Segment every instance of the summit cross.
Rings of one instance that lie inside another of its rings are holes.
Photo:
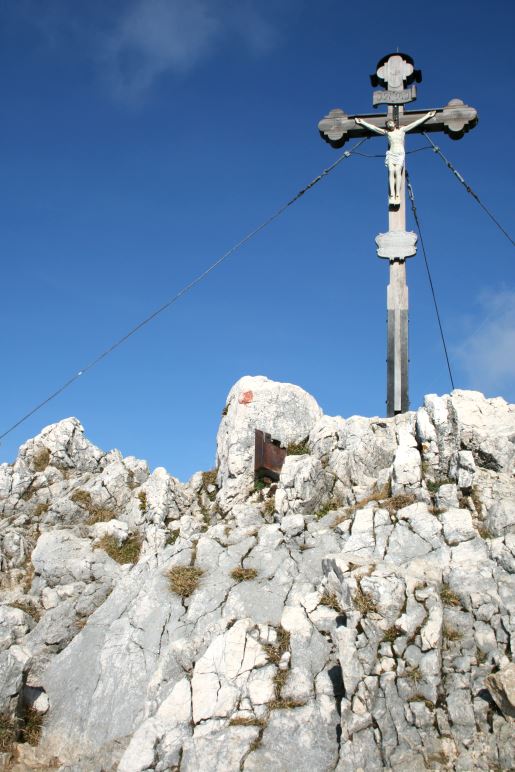
[[[388,233],[379,233],[376,239],[378,257],[389,260],[389,283],[387,291],[387,415],[392,416],[409,410],[408,377],[408,290],[406,282],[406,259],[416,254],[416,233],[406,231],[405,164],[405,133],[446,132],[453,139],[459,139],[478,123],[477,111],[457,99],[451,99],[445,107],[427,111],[404,111],[404,105],[416,99],[416,85],[422,81],[421,71],[415,69],[413,59],[405,53],[393,53],[385,56],[378,62],[375,74],[370,76],[372,87],[383,87],[373,93],[373,106],[387,105],[387,114],[348,115],[340,109],[334,109],[317,124],[322,138],[336,148],[342,147],[348,139],[369,137],[375,134],[384,135],[388,141],[385,163],[388,169]]]

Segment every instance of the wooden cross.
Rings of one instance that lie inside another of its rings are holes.
[[[459,139],[478,123],[477,111],[457,99],[453,99],[444,107],[431,111],[431,116],[425,111],[404,111],[404,105],[416,99],[416,86],[422,79],[421,71],[415,69],[413,59],[405,53],[386,54],[378,63],[375,74],[370,76],[373,87],[381,86],[384,90],[375,91],[373,95],[373,107],[383,104],[387,105],[387,114],[348,115],[340,109],[331,110],[328,115],[319,122],[318,127],[322,138],[337,149],[341,147],[351,138],[371,137],[376,133],[388,134],[392,129],[392,120],[397,130],[413,125],[409,133],[444,131],[453,139]],[[413,232],[406,232],[406,214],[404,160],[395,168],[386,156],[390,169],[390,181],[393,167],[401,178],[395,199],[391,187],[389,193],[388,232],[378,235],[376,239],[378,256],[389,260],[390,280],[387,291],[387,415],[392,416],[409,410],[408,383],[408,290],[406,282],[405,260],[416,253],[417,235]]]

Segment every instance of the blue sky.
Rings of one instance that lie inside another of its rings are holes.
[[[414,108],[439,107],[455,96],[479,109],[480,124],[458,143],[439,135],[438,144],[500,220],[513,232],[514,174],[514,4],[509,0],[482,3],[434,1],[430,4],[288,0],[133,0],[79,3],[62,0],[0,2],[0,49],[3,111],[1,212],[3,255],[1,315],[4,343],[0,433],[190,280],[336,159],[338,152],[318,138],[317,123],[333,106],[352,112],[371,112],[372,89],[368,78],[381,56],[397,48],[412,55],[423,74]],[[117,447],[183,479],[214,464],[216,432],[229,387],[244,373],[297,383],[313,394],[328,415],[385,414],[385,302],[388,264],[376,257],[374,239],[387,223],[385,166],[381,159],[352,157],[188,295],[2,441],[0,460],[13,460],[20,444],[48,424],[74,414],[84,424],[88,438],[105,449]],[[409,166],[451,356],[456,387],[477,389],[515,401],[515,251],[433,153],[426,151],[409,156]],[[449,382],[421,253],[410,262],[410,402],[415,409],[427,393],[449,391]],[[366,153],[382,153],[385,141],[380,136],[365,144]],[[423,137],[409,137],[408,150],[424,145]]]

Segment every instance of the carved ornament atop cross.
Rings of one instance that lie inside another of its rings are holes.
[[[399,127],[406,126],[424,115],[425,111],[404,111],[403,105],[416,99],[416,90],[413,84],[422,80],[421,71],[414,68],[413,59],[408,55],[395,53],[383,57],[378,63],[375,74],[370,75],[372,86],[381,86],[386,90],[374,92],[373,107],[383,104],[388,105],[388,113],[380,115],[372,113],[359,115],[348,115],[342,110],[338,108],[332,110],[319,122],[318,127],[322,138],[334,147],[339,148],[349,139],[372,136],[371,131],[356,124],[355,117],[361,118],[380,128],[385,128],[386,119],[394,119]],[[459,99],[451,99],[446,106],[436,110],[435,116],[413,130],[413,133],[445,131],[452,139],[460,139],[463,135],[477,124],[477,111]]]

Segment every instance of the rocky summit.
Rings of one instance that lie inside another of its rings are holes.
[[[217,437],[216,469],[197,473],[185,484],[160,467],[151,473],[145,462],[91,445],[74,417],[49,426],[21,447],[15,463],[0,465],[0,760],[6,769],[57,769],[74,771],[293,772],[376,770],[506,770],[515,768],[515,404],[470,391],[427,396],[421,409],[391,418],[335,417],[325,416],[314,398],[296,386],[247,375],[229,393]],[[255,429],[268,433],[288,451],[277,482],[254,478]]]

